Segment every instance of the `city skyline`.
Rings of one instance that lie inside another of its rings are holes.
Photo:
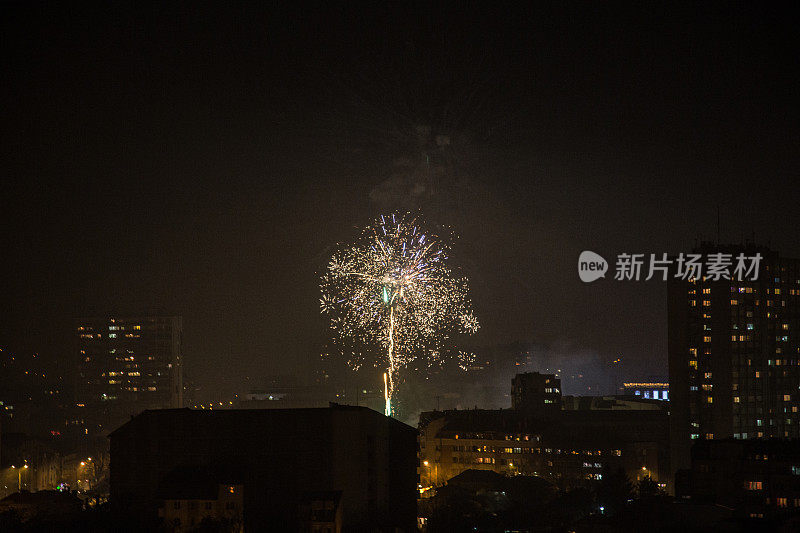
[[[334,246],[385,209],[421,209],[432,223],[450,225],[461,235],[459,260],[471,280],[476,316],[484,317],[475,341],[480,347],[518,341],[539,345],[564,345],[609,362],[621,354],[634,377],[667,373],[667,349],[665,295],[664,283],[581,283],[574,266],[582,249],[612,257],[619,253],[686,252],[699,240],[756,241],[798,258],[798,208],[792,194],[797,168],[797,112],[788,78],[798,73],[790,45],[793,29],[776,8],[752,6],[692,13],[601,6],[559,10],[532,7],[490,17],[482,7],[453,11],[443,3],[422,16],[404,8],[344,9],[304,13],[289,7],[268,9],[198,5],[191,14],[176,5],[133,13],[119,5],[100,10],[54,7],[44,12],[16,3],[5,18],[3,58],[12,75],[5,89],[3,173],[7,176],[2,243],[5,252],[0,343],[7,349],[59,360],[69,353],[62,341],[73,317],[148,313],[153,307],[184,316],[187,377],[212,394],[224,394],[249,376],[300,371],[317,357],[326,326],[317,312],[316,280]]]
[[[800,123],[797,17],[780,4],[401,2],[249,2],[191,1],[68,3],[10,1],[0,17],[0,99],[0,531],[322,532],[791,531],[800,529]]]

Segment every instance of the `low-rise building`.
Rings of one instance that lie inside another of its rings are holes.
[[[160,485],[157,496],[159,501],[159,516],[167,527],[175,533],[190,531],[204,523],[208,524],[225,525],[224,530],[231,532],[244,532],[243,512],[244,504],[244,486],[230,481],[231,476],[222,476],[191,468],[179,468],[167,475]]]
[[[625,395],[635,396],[644,399],[648,399],[664,401],[669,401],[669,383],[663,382],[627,382],[623,384],[623,391]]]
[[[536,475],[563,487],[580,486],[602,478],[604,472],[622,468],[633,481],[648,476],[665,487],[669,481],[668,422],[666,412],[660,409],[624,411],[606,410],[564,411],[546,418],[535,418],[514,410],[476,410],[422,412],[419,425],[420,438],[419,465],[420,489],[423,494],[467,470],[490,470],[507,476]]]

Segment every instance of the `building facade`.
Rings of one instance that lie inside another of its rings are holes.
[[[707,244],[694,251],[702,254],[725,253],[734,257],[741,252],[749,256],[762,255],[757,279],[750,281],[727,279],[714,280],[705,276],[689,280],[671,279],[668,288],[668,334],[672,459],[675,469],[688,468],[691,443],[698,439],[796,438],[800,436],[800,397],[798,387],[800,380],[800,261],[784,257],[768,249],[752,247],[721,247]]]
[[[717,439],[711,440],[697,440],[691,450],[691,468],[682,473],[682,482],[678,484],[677,495],[683,499],[688,499],[697,503],[710,503],[735,509],[739,518],[753,523],[753,529],[786,531],[795,530],[800,521],[800,441],[793,439]],[[793,517],[794,527],[785,527],[784,522]]]
[[[512,408],[516,410],[524,410],[531,413],[550,413],[559,411],[561,407],[561,381],[553,374],[542,374],[538,372],[525,372],[527,373],[516,374],[512,381]]]
[[[664,401],[669,401],[669,384],[661,382],[625,382],[622,387],[624,395],[639,397],[643,399],[650,399]]]
[[[243,519],[244,486],[224,483],[198,482],[193,479],[186,479],[184,483],[176,486],[174,482],[163,487],[159,497],[161,504],[158,513],[165,526],[174,533],[196,530],[204,525],[219,525],[221,530],[239,533],[244,532]]]
[[[538,432],[539,427],[516,412],[509,410],[475,410],[421,412],[419,427],[419,468],[420,488],[423,494],[432,488],[438,487],[466,470],[486,470],[508,475],[537,470],[534,459],[542,453],[541,436]]]
[[[159,408],[178,408],[183,406],[182,318],[175,316],[142,316],[136,317],[87,318],[78,320],[75,331],[77,341],[78,377],[76,404],[80,406],[105,406],[120,405],[135,406],[134,411]]]
[[[623,408],[618,410],[594,405],[589,407],[562,411],[545,418],[533,417],[524,411],[506,410],[460,410],[423,412],[420,418],[419,478],[422,495],[440,486],[467,470],[489,470],[506,476],[535,475],[563,488],[583,486],[602,479],[604,473],[622,468],[633,481],[649,476],[666,489],[670,481],[667,412],[655,406],[647,409]]]

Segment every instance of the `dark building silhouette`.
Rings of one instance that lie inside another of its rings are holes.
[[[666,410],[666,407],[661,400],[644,399],[639,396],[631,395],[615,395],[613,396],[566,396],[562,397],[562,411],[571,411],[604,410],[618,411]]]
[[[542,374],[538,372],[529,372],[516,374],[512,381],[512,407],[517,410],[524,410],[531,413],[550,413],[559,411],[561,407],[561,381],[553,374]]]
[[[226,471],[225,483],[242,487],[244,524],[247,531],[295,531],[317,519],[341,521],[342,531],[412,531],[416,526],[416,429],[367,408],[332,404],[329,408],[204,411],[184,409],[146,411],[111,433],[111,503],[116,512],[138,516],[145,520],[156,520],[160,492],[176,469],[194,468],[211,472]],[[333,513],[323,513],[326,505],[332,508]],[[320,493],[329,495],[329,499],[319,499]]]
[[[800,439],[725,439],[721,440],[699,440],[691,447],[691,468],[682,472],[676,487],[677,496],[698,503],[711,503],[735,509],[740,518],[762,524],[762,529],[769,521],[774,525],[792,519],[795,526],[800,525]]]
[[[78,516],[81,510],[82,502],[74,493],[62,492],[54,490],[43,490],[32,492],[25,490],[10,495],[0,500],[0,516],[13,512],[22,524],[30,522],[37,523],[42,523],[73,520]],[[0,529],[5,529],[1,523]]]
[[[800,438],[800,390],[800,273],[800,261],[783,257],[777,253],[761,247],[722,247],[706,244],[694,251],[704,254],[728,253],[735,259],[740,252],[748,256],[762,255],[757,281],[706,278],[684,280],[672,278],[668,286],[668,334],[672,459],[674,468],[688,468],[690,446],[694,439]]]

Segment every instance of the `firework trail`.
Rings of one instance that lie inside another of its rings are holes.
[[[446,239],[425,231],[421,222],[410,214],[379,217],[373,224],[365,228],[354,244],[342,247],[333,255],[321,280],[321,312],[329,316],[335,342],[350,353],[348,364],[356,370],[370,359],[375,366],[385,368],[385,396],[387,416],[392,414],[391,400],[398,384],[398,373],[412,361],[425,359],[428,365],[440,364],[449,339],[460,333],[473,334],[479,327],[468,296],[467,278],[455,276],[447,264],[450,247]],[[464,352],[458,352],[459,359]]]

